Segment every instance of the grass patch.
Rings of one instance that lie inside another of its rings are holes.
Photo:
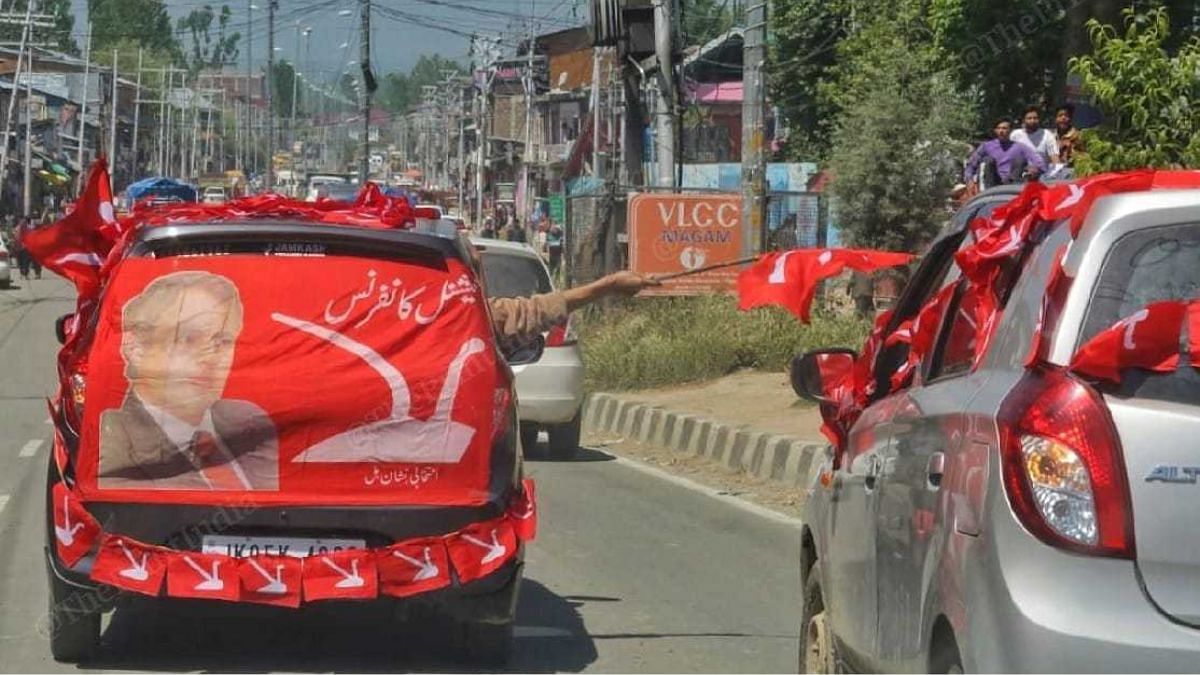
[[[859,349],[870,327],[869,322],[852,317],[814,313],[812,324],[805,326],[780,308],[763,308],[748,312],[738,312],[735,298],[728,296],[632,299],[611,307],[590,308],[576,317],[586,368],[587,389],[617,391],[670,385],[712,379],[746,367],[783,372],[794,355],[810,349],[841,346]]]

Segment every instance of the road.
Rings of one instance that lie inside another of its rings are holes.
[[[511,669],[530,672],[796,672],[798,617],[798,529],[662,479],[596,450],[582,450],[580,460],[570,462],[530,461],[528,470],[538,482],[541,532],[527,554],[526,580],[519,605],[516,650]],[[54,382],[54,319],[73,308],[73,292],[64,281],[49,279],[16,283],[21,287],[0,292],[0,511],[0,672],[76,671],[76,667],[55,663],[36,627],[46,609],[46,582],[43,561],[43,494],[49,435],[45,399]],[[159,607],[122,608],[106,618],[102,652],[85,670],[156,671],[229,670],[345,671],[450,670],[461,667],[432,651],[418,633],[399,631],[368,607],[347,612],[273,613],[267,621],[257,608],[218,606],[197,615]]]

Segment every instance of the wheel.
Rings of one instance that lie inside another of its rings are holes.
[[[11,279],[4,279],[0,281],[0,289],[7,289],[11,288],[11,283],[12,285]]]
[[[935,630],[935,638],[931,646],[929,672],[933,673],[953,675],[964,673],[957,644],[951,631],[947,628],[944,632]]]
[[[53,658],[58,662],[76,663],[88,660],[96,651],[99,645],[102,612],[99,607],[99,602],[94,593],[70,586],[62,581],[51,571],[49,575],[50,579],[49,608],[47,629]]]
[[[835,644],[825,608],[817,563],[815,562],[806,577],[802,602],[800,651],[799,665],[802,673],[838,673],[838,663]]]
[[[481,623],[469,623],[461,624],[461,655],[464,660],[475,666],[488,670],[495,670],[505,667],[511,658],[513,649],[513,623],[509,621],[501,624]]]
[[[540,430],[538,424],[523,421],[520,425],[520,439],[523,451],[527,455],[532,455],[536,450],[538,437]]]
[[[552,454],[561,458],[572,458],[577,452],[579,447],[581,432],[581,411],[577,411],[573,419],[567,423],[552,425],[548,427],[549,444]]]

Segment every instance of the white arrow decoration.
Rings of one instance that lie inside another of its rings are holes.
[[[494,561],[504,556],[507,551],[506,547],[498,541],[497,530],[493,529],[491,532],[491,543],[486,542],[467,534],[461,535],[465,540],[488,551],[481,560],[481,564],[486,564]]]
[[[256,590],[257,593],[277,595],[282,595],[288,592],[287,587],[282,578],[282,572],[284,568],[283,564],[276,565],[275,576],[273,576],[269,573],[252,558],[246,559],[250,564],[268,583]]]
[[[147,569],[148,553],[143,552],[140,561],[136,560],[130,550],[125,544],[123,540],[117,540],[125,556],[129,561],[132,566],[119,572],[121,576],[137,581],[146,581],[149,577],[149,573]]]
[[[63,525],[59,526],[55,521],[55,534],[58,541],[65,546],[72,546],[75,540],[75,534],[84,527],[84,523],[77,523],[73,526],[70,521],[69,498],[68,494],[63,496]]]
[[[214,592],[224,590],[224,582],[219,575],[219,561],[212,560],[211,573],[206,572],[201,566],[186,555],[182,559],[202,577],[203,581],[194,586],[193,590]]]
[[[342,576],[344,578],[335,584],[335,588],[360,588],[365,586],[365,581],[359,573],[357,559],[351,560],[351,571],[348,572],[326,557],[322,557],[321,560],[324,564]]]
[[[1074,184],[1067,186],[1071,194],[1057,207],[1060,209],[1065,209],[1076,205],[1081,201],[1085,193],[1083,188]]]
[[[440,575],[440,569],[431,561],[430,547],[424,547],[424,561],[408,556],[398,551],[394,551],[393,555],[404,560],[418,569],[418,572],[413,576],[413,581],[421,581],[436,578]]]

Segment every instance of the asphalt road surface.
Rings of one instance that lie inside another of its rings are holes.
[[[527,465],[538,484],[541,532],[528,552],[512,671],[733,672],[796,672],[798,642],[798,529],[640,470],[599,451],[586,450],[573,462],[533,461]],[[106,616],[102,652],[82,669],[177,671],[208,670],[362,671],[451,670],[463,668],[440,653],[419,627],[400,629],[374,608],[296,613],[214,605],[199,613],[168,607],[130,607]],[[0,548],[0,672],[75,671],[77,666],[54,663],[37,626],[47,609],[43,546],[43,496],[50,433],[44,401],[54,382],[54,318],[73,309],[73,293],[66,283],[49,277],[0,292]]]

